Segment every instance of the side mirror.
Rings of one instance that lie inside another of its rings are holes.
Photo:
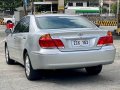
[[[10,29],[6,29],[5,32],[7,35],[12,34],[12,30]]]
[[[100,25],[96,24],[94,24],[98,27],[100,27]]]

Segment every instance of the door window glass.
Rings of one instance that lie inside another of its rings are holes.
[[[23,26],[24,28],[23,27],[23,32],[29,32],[29,29],[30,17],[26,17],[25,21],[24,21]]]
[[[30,17],[25,17],[21,19],[20,22],[19,21],[15,28],[13,33],[18,33],[29,32],[29,29]]]
[[[19,33],[19,31],[21,24],[20,26],[21,23],[19,21],[18,23],[15,27],[13,33]]]

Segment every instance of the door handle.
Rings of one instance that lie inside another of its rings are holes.
[[[15,36],[14,39],[16,39],[21,38],[19,36]]]
[[[23,39],[26,39],[26,37],[23,37]]]

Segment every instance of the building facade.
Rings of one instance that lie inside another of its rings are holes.
[[[73,6],[76,7],[74,6],[79,7],[94,7],[99,6],[99,0],[67,0],[67,5],[69,6]]]
[[[65,1],[63,0],[43,0],[43,2],[52,2],[53,11],[64,11],[65,2],[64,4]]]
[[[79,13],[85,13],[83,12],[88,13],[86,12],[91,13],[99,13],[100,11],[100,6],[103,7],[101,6],[106,6],[106,9],[108,9],[112,3],[116,3],[118,1],[116,0],[43,0],[43,2],[49,2],[53,3],[50,5],[46,5],[46,4],[41,6],[41,9],[39,10],[44,11],[51,11],[51,6],[52,8],[52,12],[64,12],[65,11],[69,12],[69,11],[72,12],[70,11],[74,11],[75,14],[76,12]],[[67,10],[65,9],[70,9]]]
[[[117,0],[104,0],[102,1],[106,4],[110,4],[117,3]]]
[[[99,4],[99,0],[67,0],[65,8],[65,12],[67,13],[74,14],[85,14],[83,15],[88,14],[86,15],[91,14],[99,14],[100,13]]]

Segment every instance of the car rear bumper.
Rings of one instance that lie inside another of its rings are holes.
[[[75,68],[79,68],[92,66],[101,65],[110,64],[114,62],[114,61],[116,50],[113,46],[109,47],[105,46],[107,47],[104,47],[100,50],[85,51],[69,52],[61,52],[59,51],[55,53],[45,53],[41,51],[37,52],[35,51],[30,53],[30,57],[32,65],[34,69],[60,69]]]

